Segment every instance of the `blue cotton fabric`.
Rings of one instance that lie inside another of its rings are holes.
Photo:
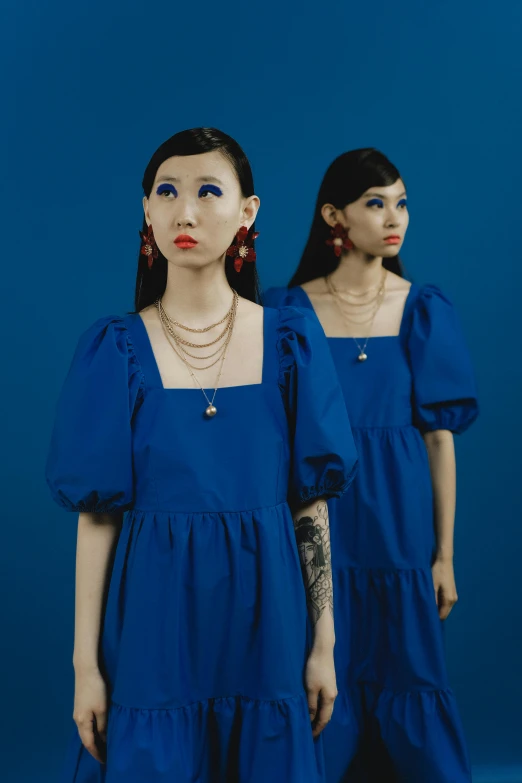
[[[289,783],[317,783],[322,780],[320,744],[313,742],[303,678],[306,655],[306,600],[289,504],[339,496],[347,489],[355,469],[356,455],[344,399],[322,331],[311,313],[290,307],[279,310],[265,308],[263,378],[260,384],[218,389],[216,418],[204,417],[205,401],[199,389],[164,389],[143,321],[138,314],[100,319],[81,338],[60,398],[47,467],[47,479],[54,499],[69,512],[124,512],[103,623],[102,656],[111,698],[108,725],[107,765],[99,765],[82,746],[75,729],[62,778],[64,783],[260,783],[279,780]]]
[[[431,567],[434,547],[432,487],[427,453],[422,434],[442,428],[460,434],[474,421],[479,410],[470,360],[454,308],[435,285],[419,286],[413,284],[407,298],[399,336],[371,338],[367,344],[367,362],[358,362],[359,350],[352,338],[328,338],[328,344],[343,388],[359,458],[359,470],[351,489],[343,498],[330,502],[336,636],[335,659],[339,693],[331,722],[324,733],[325,758],[328,783],[397,780],[403,783],[466,783],[471,780],[467,750],[453,692],[449,685],[445,666],[442,630],[435,601]],[[271,306],[313,307],[302,287],[269,289],[264,301]],[[368,755],[357,773],[347,771],[363,746]]]

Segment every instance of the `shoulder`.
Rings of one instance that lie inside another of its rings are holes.
[[[401,320],[404,316],[404,314],[407,310],[408,303],[412,286],[411,282],[388,270],[386,277],[385,306],[389,308],[388,312],[396,313],[400,313]]]
[[[302,289],[303,295],[306,299],[309,307],[311,307],[318,314],[324,313],[324,308],[329,307],[332,301],[331,293],[324,277],[321,277],[307,282],[303,284]]]
[[[124,398],[119,396],[127,389],[129,403],[133,411],[137,401],[143,396],[144,380],[139,363],[136,357],[126,324],[127,316],[117,315],[109,315],[97,319],[81,334],[71,361],[62,394],[66,404],[76,407],[75,401],[90,398],[100,401],[98,395],[105,395],[104,399],[111,401],[111,394],[115,394],[119,400]]]
[[[144,308],[136,313],[132,313],[129,317],[131,318],[140,319],[145,325],[148,332],[152,333],[157,329],[161,329],[161,324],[156,306],[153,304]]]
[[[157,321],[157,310],[156,305],[152,304],[139,311],[139,313],[132,314],[140,317],[146,322],[151,322],[152,320]]]
[[[329,350],[326,338],[319,321],[313,310],[291,306],[283,306],[278,311],[278,322],[276,330],[277,337],[276,342],[279,355],[280,368],[284,374],[295,371],[299,373],[316,366],[319,376],[323,370],[324,361],[329,355]]]
[[[263,332],[264,316],[263,318],[264,309],[262,306],[248,299],[240,297],[237,308],[235,330],[241,338],[246,340],[249,345],[253,338]]]
[[[105,356],[108,360],[116,355],[127,357],[132,353],[132,346],[126,322],[128,317],[137,317],[111,314],[97,319],[86,329],[81,334],[78,340],[76,351],[76,357],[82,357],[90,362],[96,356]]]
[[[263,295],[263,302],[266,307],[279,308],[290,305],[305,309],[314,309],[311,300],[307,292],[300,286],[294,286],[289,288],[283,287],[277,287],[268,289]]]
[[[279,307],[279,325],[281,331],[292,330],[298,332],[314,332],[318,331],[322,333],[322,328],[314,311],[309,308],[290,304]]]
[[[320,277],[310,281],[305,282],[301,286],[306,293],[313,296],[314,295],[328,293],[328,288],[324,277]]]
[[[436,285],[430,283],[419,285],[413,285],[413,303],[414,309],[421,310],[435,311],[447,309],[453,309],[453,305],[449,297]]]
[[[310,363],[313,355],[319,355],[327,352],[328,348],[325,335],[318,319],[313,310],[291,306],[283,306],[278,311],[277,340],[280,356],[289,358],[292,363],[306,365]]]
[[[427,341],[451,344],[461,332],[460,318],[452,302],[438,286],[431,284],[425,284],[420,286],[414,286],[410,300],[409,332],[410,342],[419,341],[423,344]]]
[[[262,317],[263,306],[243,297],[239,297],[238,316],[242,316],[246,318],[258,318]]]
[[[289,288],[287,287],[272,287],[263,292],[263,306],[271,308],[278,309],[286,305],[306,306],[308,299],[302,288],[298,286]]]
[[[388,271],[386,278],[386,285],[387,289],[391,292],[396,293],[408,294],[412,286],[412,283],[404,278],[392,272]]]
[[[126,331],[126,327],[123,315],[110,314],[97,319],[88,326],[80,335],[79,342],[84,342],[105,336],[107,333],[124,332]]]

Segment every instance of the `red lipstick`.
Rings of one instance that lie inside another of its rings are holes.
[[[189,235],[181,234],[174,240],[174,244],[178,247],[184,249],[189,249],[194,247],[199,243]]]
[[[388,244],[393,245],[400,244],[401,240],[401,237],[397,235],[391,235],[389,236],[384,238],[384,242]]]

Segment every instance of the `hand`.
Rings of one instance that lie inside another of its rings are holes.
[[[334,702],[337,695],[336,679],[333,654],[333,646],[322,650],[314,647],[309,656],[306,667],[305,676],[305,685],[307,693],[309,710],[312,724],[312,732],[314,739],[318,736],[329,722],[333,712]]]
[[[456,603],[458,599],[454,574],[453,564],[453,560],[435,560],[432,569],[432,575],[435,593],[435,598],[438,608],[439,616],[441,620],[447,619],[453,607]]]
[[[81,741],[88,752],[100,763],[105,763],[106,749],[107,709],[107,692],[106,685],[98,669],[93,669],[75,674],[75,693],[73,718],[77,726]]]

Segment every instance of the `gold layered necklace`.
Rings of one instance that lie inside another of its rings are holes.
[[[380,283],[363,292],[356,292],[345,289],[341,291],[334,284],[329,274],[324,279],[329,292],[332,296],[348,329],[354,324],[361,329],[367,331],[367,335],[362,345],[358,338],[352,337],[359,351],[358,360],[363,363],[368,357],[366,351],[373,327],[374,321],[384,299],[387,273],[383,267]]]
[[[171,318],[165,310],[160,298],[156,302],[159,318],[168,341],[175,353],[184,363],[192,379],[200,388],[207,402],[205,413],[207,417],[211,418],[215,416],[217,412],[214,402],[219,385],[228,348],[233,332],[239,299],[238,293],[234,289],[232,304],[225,316],[219,321],[203,328],[195,328],[189,327]],[[219,369],[212,397],[208,397],[204,388],[193,370],[203,371],[219,363]],[[221,325],[225,324],[224,328],[216,338],[210,342],[204,343],[195,343],[185,339],[180,335],[176,328],[192,333],[203,334]],[[207,355],[199,355],[188,352],[187,348],[197,349],[210,348],[220,343],[214,351]],[[192,364],[186,357],[200,361],[214,360],[209,364],[202,366]]]

